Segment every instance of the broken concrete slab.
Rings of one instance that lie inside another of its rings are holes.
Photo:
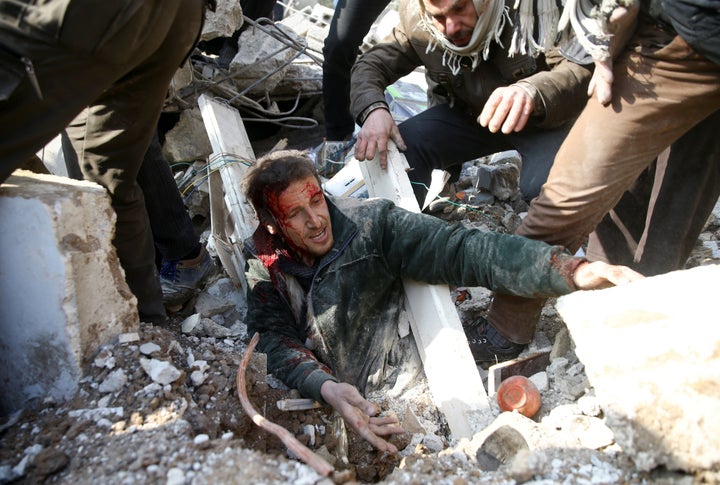
[[[203,94],[197,99],[215,156],[212,162],[214,170],[209,179],[211,206],[212,239],[223,266],[235,284],[246,290],[246,282],[244,274],[245,260],[242,250],[243,241],[251,236],[258,224],[257,217],[252,207],[241,191],[241,184],[247,169],[256,159],[241,117],[237,110],[210,98]]]
[[[198,107],[184,110],[180,113],[179,121],[165,134],[165,141],[163,147],[163,153],[170,162],[193,162],[197,160],[205,160],[212,154],[212,148],[207,134],[204,125],[202,116]]]
[[[334,14],[334,10],[318,3],[313,6],[311,17],[313,23],[309,26],[305,37],[310,49],[317,52],[322,52],[325,39],[328,35],[330,23]]]
[[[214,12],[208,10],[206,13],[200,40],[211,40],[220,37],[231,37],[235,31],[240,29],[244,22],[242,8],[239,1],[219,0],[217,4]]]
[[[616,442],[632,457],[639,469],[648,470],[660,466],[673,470],[696,471],[720,468],[720,330],[717,319],[716,301],[720,271],[720,265],[708,265],[649,278],[626,285],[603,290],[578,292],[558,298],[557,308],[567,325],[576,346],[575,350],[602,405],[608,424],[615,433]]]
[[[287,40],[283,43],[259,28],[249,28],[243,31],[239,38],[239,52],[231,61],[229,69],[232,74],[232,80],[238,91],[248,90],[246,94],[257,95],[264,95],[273,91],[284,77],[285,71],[293,59],[298,56],[298,50],[307,45],[307,41],[289,28],[281,24],[276,24],[276,28],[281,30],[282,34]],[[291,40],[295,48],[288,45]]]
[[[25,406],[28,401],[48,397],[61,400],[71,397],[77,389],[83,364],[89,361],[98,347],[125,332],[136,330],[139,324],[135,298],[128,288],[114,248],[111,243],[116,219],[105,189],[93,183],[17,170],[0,188],[0,218],[3,222],[0,240],[0,316],[3,330],[0,335],[0,415]]]

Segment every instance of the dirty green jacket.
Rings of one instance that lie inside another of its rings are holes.
[[[384,89],[419,66],[424,66],[428,83],[428,106],[444,103],[456,104],[474,118],[478,116],[490,95],[496,88],[516,83],[522,85],[533,97],[536,112],[529,120],[529,127],[544,129],[557,127],[575,118],[587,102],[587,88],[591,74],[590,66],[583,66],[568,60],[555,50],[537,58],[526,55],[508,56],[508,49],[511,44],[512,29],[508,21],[501,36],[502,46],[496,43],[493,47],[487,60],[481,60],[473,71],[468,64],[456,76],[442,63],[443,49],[439,46],[427,53],[430,34],[420,26],[420,9],[418,0],[399,0],[399,23],[388,37],[361,55],[352,68],[351,89],[351,111],[357,122],[365,109],[376,103],[385,101]],[[513,2],[507,2],[511,9]],[[572,50],[568,44],[566,51]]]
[[[431,216],[409,212],[384,199],[328,201],[334,240],[333,249],[311,268],[296,263],[276,236],[271,236],[262,226],[244,243],[248,254],[248,309],[246,321],[250,335],[260,332],[258,350],[267,354],[268,371],[305,396],[321,401],[320,386],[328,379],[351,383],[363,391],[380,383],[390,349],[397,338],[398,316],[403,296],[402,278],[435,284],[478,286],[528,297],[556,296],[573,291],[572,274],[580,261],[558,247],[516,236],[470,229],[460,224],[450,224]]]

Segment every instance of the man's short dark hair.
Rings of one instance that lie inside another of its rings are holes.
[[[243,190],[246,198],[252,205],[261,223],[266,223],[273,220],[272,214],[267,205],[269,199],[268,195],[279,195],[293,182],[312,176],[321,184],[319,177],[311,159],[307,156],[307,152],[298,150],[277,150],[269,153],[258,159],[254,165],[248,171],[243,181]]]

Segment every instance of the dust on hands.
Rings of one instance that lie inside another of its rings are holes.
[[[600,261],[596,261],[591,263],[587,262],[580,264],[573,275],[573,280],[577,288],[581,290],[587,290],[605,288],[616,285],[626,284],[636,280],[644,278],[644,276],[628,267],[619,265],[613,265]]]
[[[404,432],[396,417],[377,417],[379,410],[377,406],[364,398],[355,387],[347,383],[340,383],[332,381],[327,381],[322,384],[321,391],[322,398],[335,409],[343,418],[348,425],[367,441],[380,451],[395,453],[399,450],[383,438],[395,434]]]

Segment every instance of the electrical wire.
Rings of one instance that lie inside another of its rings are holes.
[[[202,186],[209,178],[213,174],[220,171],[224,167],[234,164],[240,163],[248,167],[253,165],[254,161],[229,153],[221,153],[217,154],[213,154],[208,160],[207,164],[200,169],[192,169],[189,176],[187,174],[178,184],[178,188],[186,203],[192,194]]]

